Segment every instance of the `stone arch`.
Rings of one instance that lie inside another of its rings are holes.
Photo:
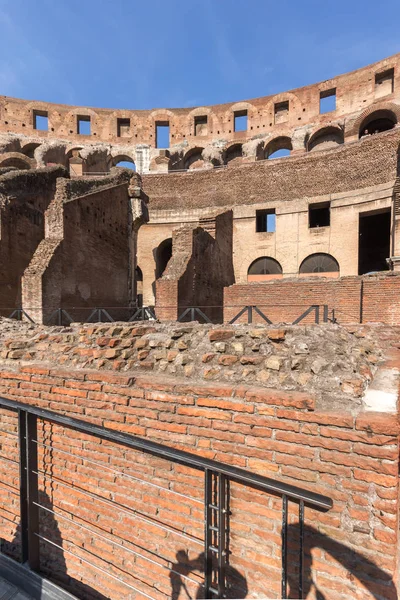
[[[264,256],[256,259],[251,263],[248,269],[247,274],[247,279],[249,282],[254,281],[266,281],[283,277],[283,273],[281,265],[277,260],[271,257]]]
[[[41,144],[37,142],[29,142],[21,147],[21,153],[22,153],[26,156],[31,159],[34,159],[34,154],[37,148],[38,148],[42,145]]]
[[[346,128],[345,133],[346,137],[358,136],[362,123],[373,113],[380,110],[386,110],[392,112],[396,117],[396,122],[400,122],[400,106],[392,102],[379,102],[368,108],[363,111],[357,118],[349,120],[348,125]]]
[[[133,159],[130,155],[122,154],[118,154],[120,155],[114,156],[112,157],[110,161],[110,167],[121,167],[131,169],[135,171],[136,171],[136,165]],[[119,163],[127,163],[133,166],[124,165]]]
[[[159,279],[163,274],[165,270],[172,255],[172,238],[167,238],[160,243],[155,251],[156,271],[156,279]]]
[[[189,170],[200,168],[204,167],[204,160],[202,155],[204,148],[200,147],[191,148],[184,156],[183,163],[184,169]]]
[[[34,151],[34,156],[36,160],[38,166],[45,166],[53,164],[60,164],[66,167],[68,162],[66,156],[66,144],[59,142],[55,141],[50,143],[44,143],[38,146]]]
[[[397,115],[392,111],[385,109],[379,109],[381,110],[374,111],[367,115],[361,123],[358,134],[360,138],[366,135],[371,135],[375,133],[380,133],[394,128],[398,121]]]
[[[26,170],[31,169],[34,165],[34,160],[29,158],[25,155],[21,153],[17,152],[11,152],[0,155],[0,167],[13,167],[18,169],[22,169]]]
[[[307,144],[307,149],[309,152],[317,150],[322,150],[331,148],[335,147],[344,143],[344,133],[342,129],[338,126],[330,125],[317,130],[310,137]]]
[[[285,155],[279,156],[274,156],[278,151],[285,150],[289,151],[289,156],[293,148],[291,138],[287,136],[280,136],[275,138],[268,142],[265,148],[264,154],[264,158],[268,159],[273,158],[279,158]]]
[[[319,276],[338,277],[340,272],[339,262],[331,255],[327,253],[315,253],[306,257],[302,262],[299,269],[299,276]]]
[[[231,161],[240,162],[243,156],[243,145],[240,143],[235,143],[231,144],[225,149],[224,154],[224,163],[228,165]]]
[[[186,125],[187,131],[183,133],[188,137],[196,137],[195,128],[195,117],[206,116],[207,118],[207,124],[206,133],[202,133],[199,137],[207,137],[211,135],[211,131],[214,134],[220,127],[220,123],[217,115],[213,112],[211,108],[206,106],[201,107],[197,107],[190,111],[186,119]]]

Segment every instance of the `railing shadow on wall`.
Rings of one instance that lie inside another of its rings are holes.
[[[192,598],[245,598],[253,585],[260,593],[270,589],[287,599],[289,586],[300,598],[309,584],[304,579],[307,558],[304,545],[305,523],[305,507],[320,511],[328,511],[333,504],[329,497],[145,439],[0,397],[1,421],[2,471],[1,484],[3,499],[0,521],[3,525],[1,551],[20,561],[32,570],[43,574],[78,597],[93,600],[126,597],[133,592],[153,600],[170,597],[177,600],[182,589]],[[267,565],[254,564],[249,572],[248,561],[242,562],[240,548],[247,538],[240,535],[242,523],[255,520],[261,528],[259,511],[269,510],[281,522],[279,535],[280,557],[273,557],[275,581],[266,584],[272,572]],[[250,493],[254,498],[254,508],[249,514],[238,501]],[[297,525],[296,536],[292,535],[294,521]]]

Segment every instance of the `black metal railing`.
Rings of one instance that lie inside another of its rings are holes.
[[[328,305],[311,305],[292,322],[293,325],[297,324],[304,320],[310,314],[314,313],[314,322],[319,325],[320,322],[320,314],[322,308],[322,322],[326,324],[329,320],[329,316]],[[267,324],[273,324],[269,317],[264,314],[258,306],[254,305],[245,305],[229,322],[229,324],[234,324],[242,316],[246,314],[248,324],[253,324],[253,312],[260,316]],[[274,306],[269,308],[275,308]]]
[[[22,560],[33,571],[40,572],[40,543],[49,543],[68,553],[73,553],[50,540],[40,532],[39,510],[55,512],[40,502],[39,477],[43,476],[38,459],[38,447],[50,448],[53,458],[54,446],[39,441],[38,423],[55,425],[89,436],[162,459],[204,472],[204,499],[193,497],[194,501],[204,506],[204,540],[174,530],[175,534],[188,537],[204,546],[204,563],[200,569],[204,578],[204,598],[225,598],[227,592],[226,574],[229,567],[230,553],[229,548],[230,486],[233,482],[245,485],[282,498],[281,559],[281,597],[287,599],[288,577],[288,512],[289,502],[298,504],[299,535],[298,554],[298,597],[302,599],[303,581],[303,569],[304,505],[324,512],[332,507],[331,498],[226,464],[125,433],[95,425],[88,422],[0,397],[0,408],[18,413],[20,515]],[[80,561],[100,570],[130,588],[150,596],[112,573],[105,570],[78,555]],[[78,458],[94,464],[100,472],[111,471],[124,475],[112,467],[112,463],[103,464],[86,457],[80,452]],[[69,525],[76,525],[88,531],[92,537],[97,532],[73,518],[56,515],[69,521]],[[102,501],[113,507],[113,500],[94,493],[84,492],[97,502]],[[176,493],[176,510],[179,515],[179,501],[187,496],[172,489],[162,488],[164,492]],[[126,512],[131,510],[138,519],[146,520],[139,512],[117,504],[117,508]],[[145,560],[160,566],[154,559],[138,554]],[[51,481],[61,483],[59,478],[46,475]],[[70,449],[56,451],[75,456]],[[142,479],[128,474],[127,476],[138,482]],[[60,484],[75,489],[72,482]],[[157,482],[150,481],[145,482],[158,488]],[[100,537],[112,541],[101,532]],[[9,433],[2,428],[0,432],[4,434]],[[10,461],[10,457],[0,457]],[[175,573],[173,566],[169,572]]]

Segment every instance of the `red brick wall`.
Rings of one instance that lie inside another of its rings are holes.
[[[400,277],[394,274],[384,276],[364,277],[345,277],[335,280],[324,278],[287,281],[283,280],[259,283],[238,284],[224,289],[224,321],[229,322],[245,305],[256,305],[273,322],[292,322],[312,304],[328,305],[330,318],[334,308],[336,320],[340,323],[358,323],[362,317],[362,323],[377,322],[393,325],[400,323]],[[314,322],[313,312],[303,322],[307,323]],[[253,314],[254,322],[262,322],[261,317]],[[247,314],[241,317],[239,322],[246,322]],[[322,322],[322,311],[320,317]]]
[[[116,375],[103,372],[65,371],[26,366],[21,372],[0,372],[1,395],[197,453],[321,493],[333,498],[333,508],[325,514],[306,508],[306,579],[311,578],[322,595],[333,600],[378,597],[393,600],[398,597],[391,579],[396,575],[399,437],[396,416],[368,413],[357,416],[314,411],[314,401],[307,394],[216,384],[183,383],[130,374]],[[48,425],[40,430],[40,470],[44,472],[46,486],[41,475],[41,502],[55,510],[58,520],[42,517],[41,525],[48,538],[62,542],[63,552],[42,542],[42,568],[83,598],[126,597],[133,591],[109,576],[114,575],[155,599],[171,597],[171,582],[177,584],[177,576],[169,571],[178,550],[186,550],[192,562],[201,554],[203,533],[202,513],[203,475],[196,471],[82,435]],[[239,598],[245,577],[249,596],[279,597],[281,499],[232,482],[231,489],[231,565],[242,575],[234,595]],[[6,540],[2,550],[15,555],[19,543],[11,547],[19,515],[14,489],[18,480],[18,464],[1,460],[3,500],[0,506],[0,537]],[[16,440],[0,431],[1,455],[16,458]],[[290,552],[294,553],[297,517],[293,506],[290,513]],[[16,430],[16,418],[1,412],[1,430]],[[81,488],[115,502],[106,504],[84,495]],[[145,484],[114,473],[113,469],[150,482]],[[80,561],[79,556],[106,570],[107,575]],[[199,584],[184,580],[193,597]],[[296,560],[291,554],[289,572],[292,581]],[[199,569],[191,573],[184,571],[195,582],[199,580]],[[137,552],[162,566],[157,566],[131,552]],[[69,522],[70,513],[76,514],[75,523]],[[64,487],[62,482],[71,482],[74,489]],[[182,531],[191,536],[190,540],[179,535]],[[92,534],[76,524],[91,528]]]

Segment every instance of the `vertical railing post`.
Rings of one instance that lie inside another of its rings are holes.
[[[210,549],[213,539],[211,526],[213,525],[212,504],[213,497],[212,496],[212,472],[206,468],[205,473],[204,515],[205,532],[204,539],[205,543],[204,552],[204,588],[205,598],[208,599],[212,597],[210,594],[210,588],[212,585],[212,554]]]
[[[282,528],[281,533],[282,555],[282,562],[281,585],[281,598],[286,600],[287,596],[287,545],[288,523],[288,499],[286,495],[282,495]]]
[[[320,309],[319,305],[315,305],[315,323],[318,324],[319,324],[320,320],[319,317]]]
[[[323,322],[326,323],[328,322],[328,305],[323,305]]]
[[[248,311],[248,324],[252,324],[252,317],[253,307],[251,306],[249,306],[247,307]]]
[[[22,563],[28,565],[30,569],[37,571],[40,563],[39,558],[39,536],[38,477],[37,430],[37,416],[20,409],[19,414],[20,470],[20,509],[21,529],[22,551]]]

